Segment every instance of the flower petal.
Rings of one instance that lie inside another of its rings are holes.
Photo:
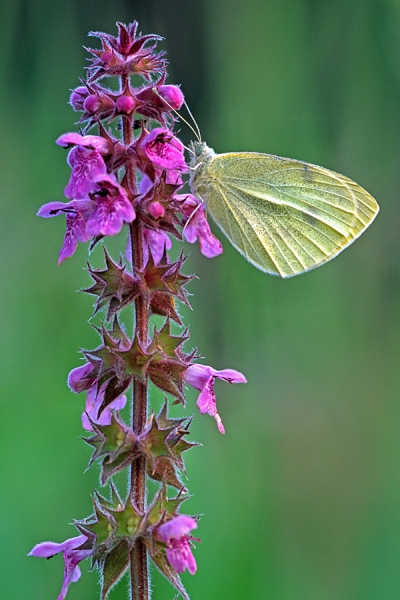
[[[193,529],[197,529],[197,522],[191,517],[184,515],[180,515],[166,522],[157,528],[157,538],[165,542],[172,538],[178,538],[189,533]]]

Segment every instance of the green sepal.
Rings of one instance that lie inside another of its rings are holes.
[[[178,299],[189,307],[190,305],[187,298],[188,294],[183,286],[190,282],[195,277],[183,275],[180,270],[185,260],[182,252],[179,259],[173,263],[167,263],[166,254],[156,266],[151,254],[142,275],[147,285],[149,296],[149,302],[150,310],[155,314],[169,317],[179,324],[182,324],[181,320],[175,309],[175,304],[174,297]]]
[[[113,339],[119,342],[121,347],[126,347],[130,341],[123,328],[120,324],[117,316],[115,316],[112,323],[112,327],[109,332]]]
[[[125,362],[118,356],[117,352],[129,346],[130,341],[124,330],[120,325],[117,317],[115,316],[110,330],[106,329],[102,323],[100,327],[93,326],[102,340],[102,344],[97,349],[82,351],[88,361],[93,365],[94,369],[90,375],[97,379],[99,388],[103,384],[108,380],[112,380],[107,386],[103,403],[99,410],[102,410],[127,388],[130,382],[131,378],[124,377]],[[117,376],[118,382],[115,380]]]
[[[96,496],[93,500],[94,508],[94,514],[88,518],[75,522],[76,527],[91,540],[91,546],[93,551],[92,558],[92,565],[96,565],[101,566],[109,553],[118,544],[120,540],[126,540],[130,548],[132,548],[137,538],[143,536],[145,532],[145,525],[146,521],[144,515],[137,509],[132,501],[128,498],[125,505],[120,499],[114,487],[112,501],[105,500],[98,492],[94,492]]]
[[[96,365],[97,371],[97,377],[100,385],[113,376],[113,373],[118,373],[123,367],[120,362],[120,360],[116,353],[119,349],[121,345],[121,341],[112,337],[111,332],[105,329],[103,324],[101,328],[95,327],[94,328],[99,334],[102,339],[103,344],[94,350],[86,351],[83,352],[85,356],[92,364]]]
[[[164,276],[163,280],[169,291],[183,303],[187,305],[190,309],[190,305],[187,299],[188,292],[183,287],[197,276],[191,275],[185,275],[181,273],[181,269],[186,259],[182,251],[179,258],[175,263],[170,264],[170,268]]]
[[[143,284],[140,278],[135,278],[125,272],[126,266],[122,264],[122,260],[117,264],[112,260],[105,247],[103,247],[105,257],[106,269],[93,269],[88,262],[87,271],[95,282],[92,287],[81,290],[81,291],[98,296],[95,306],[94,315],[102,308],[108,306],[106,319],[108,320],[125,306],[133,302],[138,295],[142,292]]]
[[[96,490],[94,492],[96,498],[100,505],[101,505],[108,510],[116,510],[123,504],[121,498],[117,489],[112,480],[110,481],[111,499],[109,500],[103,496]]]
[[[148,374],[152,382],[158,387],[164,391],[171,394],[177,398],[179,402],[185,405],[185,401],[182,376],[183,371],[187,369],[187,365],[182,364],[178,359],[175,360],[163,357],[160,353],[153,357],[148,366]]]
[[[158,526],[162,521],[166,521],[178,516],[178,510],[181,504],[191,496],[181,490],[175,498],[167,498],[167,486],[164,484],[159,490],[155,496],[151,504],[148,508],[146,514],[146,522],[148,526]]]
[[[149,253],[148,261],[141,274],[146,285],[149,293],[157,291],[161,291],[170,292],[170,288],[165,284],[163,279],[165,275],[171,268],[171,264],[161,261],[156,266],[152,255],[150,251]]]
[[[152,351],[153,353],[160,352],[166,356],[176,359],[181,357],[183,353],[179,352],[180,348],[189,338],[188,329],[185,329],[181,336],[175,336],[171,334],[171,324],[168,317],[159,331],[155,326],[154,331],[153,338],[148,348],[148,351]]]
[[[165,457],[160,457],[152,466],[149,460],[147,464],[147,473],[150,478],[154,480],[159,482],[166,483],[177,489],[187,490],[186,489],[172,460]]]
[[[158,457],[165,456],[171,456],[166,439],[172,431],[173,427],[169,429],[160,429],[153,413],[148,420],[145,430],[145,434],[141,441],[141,447],[148,458],[149,462],[154,463]]]
[[[136,448],[132,448],[130,451],[120,454],[112,458],[105,458],[102,463],[101,467],[101,471],[100,480],[102,485],[105,486],[109,478],[115,475],[115,474],[131,465],[134,460],[139,457],[141,453]]]
[[[128,498],[125,505],[120,505],[115,509],[109,509],[109,512],[113,517],[117,525],[115,532],[114,531],[116,537],[128,537],[131,548],[137,538],[144,533],[145,525],[145,519],[143,515]]]
[[[148,352],[142,348],[137,336],[136,334],[132,342],[130,348],[126,350],[116,351],[117,356],[123,361],[123,365],[121,375],[121,377],[133,376],[144,383],[146,376],[146,372],[147,366],[152,357],[152,352]]]
[[[146,545],[149,551],[152,560],[158,569],[181,595],[184,600],[190,600],[190,599],[186,591],[178,574],[172,567],[167,560],[165,550],[162,548],[157,546],[153,549],[151,543],[145,541]]]
[[[123,575],[129,566],[130,554],[130,545],[126,539],[122,539],[106,556],[101,567],[102,576],[101,599],[106,600],[109,591],[119,580]]]
[[[181,454],[186,450],[199,444],[194,442],[190,443],[182,438],[189,433],[188,426],[191,420],[187,418],[173,419],[168,419],[167,404],[166,401],[157,417],[151,416],[146,427],[146,433],[141,442],[141,447],[147,458],[147,470],[148,476],[154,480],[166,483],[178,489],[184,489],[184,484],[177,469],[185,471],[184,464]]]
[[[92,541],[92,567],[97,564],[100,564],[104,556],[108,552],[112,545],[117,524],[115,520],[110,514],[107,509],[101,505],[97,498],[93,499],[94,511],[93,515],[80,521],[75,521],[75,526]]]
[[[168,317],[173,320],[179,325],[183,325],[180,317],[175,308],[175,300],[173,296],[169,293],[161,292],[155,292],[151,295],[149,307],[152,314]]]
[[[88,417],[95,435],[89,438],[83,438],[85,442],[95,448],[95,449],[90,459],[88,467],[98,458],[107,454],[107,462],[113,462],[119,456],[128,453],[133,453],[137,442],[137,438],[131,429],[120,420],[117,412],[112,412],[111,421],[111,425],[100,425],[95,423]]]
[[[117,398],[123,394],[129,386],[131,382],[131,377],[127,375],[122,381],[117,377],[112,377],[108,382],[105,390],[104,397],[103,401],[99,409],[98,414],[101,414],[102,411]]]

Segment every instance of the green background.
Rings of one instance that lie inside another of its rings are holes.
[[[0,596],[7,600],[52,600],[60,590],[63,568],[60,556],[48,562],[25,556],[35,543],[48,539],[60,542],[76,533],[68,523],[91,513],[90,493],[97,482],[97,467],[83,474],[91,450],[79,439],[84,396],[71,395],[64,382],[70,369],[80,364],[78,347],[94,348],[98,337],[86,322],[91,313],[91,297],[73,291],[90,283],[83,268],[87,249],[82,244],[74,257],[57,267],[57,257],[63,234],[63,219],[43,220],[34,217],[40,204],[61,199],[69,174],[64,152],[53,143],[61,133],[73,130],[76,115],[67,104],[69,92],[84,74],[88,30],[102,30],[115,34],[115,21],[138,21],[143,32],[164,35],[170,62],[170,83],[180,83],[207,143],[217,151],[263,151],[317,163],[355,179],[376,197],[382,209],[375,223],[352,247],[322,268],[286,282],[263,274],[250,265],[222,239],[225,254],[209,261],[192,246],[186,270],[200,276],[191,285],[193,311],[182,311],[191,328],[191,342],[200,348],[205,364],[241,370],[248,378],[247,386],[216,385],[218,404],[228,434],[220,436],[211,417],[198,415],[194,393],[189,393],[187,414],[195,413],[192,438],[204,444],[186,455],[191,497],[184,510],[192,514],[202,513],[196,556],[199,573],[182,577],[193,600],[235,599],[288,600],[397,600],[400,596],[400,384],[399,361],[400,331],[400,3],[396,0],[193,0],[99,1],[1,0],[0,5],[0,181],[1,331]],[[97,577],[83,562],[83,577],[70,587],[69,600],[88,600],[98,597]],[[167,582],[155,575],[153,600],[172,599],[175,594]],[[124,579],[109,595],[112,600],[127,598],[127,583]],[[121,236],[111,243],[115,257],[125,244]],[[182,140],[191,137],[182,124]]]

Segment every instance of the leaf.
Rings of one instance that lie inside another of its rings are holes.
[[[102,570],[103,572],[101,599],[106,600],[109,591],[119,580],[125,572],[129,564],[129,556],[130,550],[128,541],[124,539],[118,545],[114,547],[112,551],[106,556]]]

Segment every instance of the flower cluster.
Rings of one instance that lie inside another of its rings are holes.
[[[51,202],[41,207],[37,215],[46,218],[64,214],[66,219],[66,233],[59,257],[59,263],[73,255],[79,242],[90,242],[91,249],[103,238],[116,235],[124,228],[129,229],[129,242],[124,257],[116,263],[104,248],[105,264],[103,269],[86,268],[94,283],[84,291],[95,296],[94,314],[104,309],[105,322],[95,328],[100,337],[99,347],[83,351],[85,363],[69,372],[68,385],[74,393],[86,392],[86,403],[81,425],[89,433],[85,441],[94,450],[88,465],[100,460],[100,484],[110,486],[111,496],[109,500],[95,491],[93,515],[75,523],[80,535],[58,544],[49,541],[35,546],[30,555],[48,558],[62,552],[65,564],[64,580],[59,599],[65,598],[69,585],[80,577],[79,562],[89,556],[101,573],[103,599],[127,569],[134,555],[148,555],[184,598],[188,597],[178,575],[187,569],[193,575],[196,569],[190,532],[197,527],[197,519],[179,513],[179,507],[188,496],[183,480],[185,469],[182,453],[198,444],[187,440],[191,418],[171,418],[168,413],[168,400],[157,415],[147,408],[149,381],[177,403],[185,404],[185,388],[188,383],[200,392],[197,403],[200,413],[213,416],[221,433],[226,432],[217,409],[214,384],[216,378],[232,383],[246,382],[243,374],[230,369],[218,371],[209,366],[197,364],[197,352],[182,349],[189,338],[178,311],[178,302],[188,304],[186,286],[193,277],[181,272],[185,259],[182,253],[175,261],[169,254],[173,238],[199,243],[201,252],[209,259],[222,253],[221,243],[211,232],[201,200],[183,190],[188,169],[182,144],[174,132],[175,112],[185,102],[180,87],[166,84],[166,61],[163,53],[156,50],[159,36],[138,34],[135,22],[127,26],[118,23],[118,37],[102,33],[91,34],[101,39],[101,49],[89,49],[93,57],[86,81],[72,92],[70,102],[74,110],[81,113],[79,124],[81,133],[62,134],[56,143],[69,150],[67,160],[72,172],[64,193],[68,202]],[[125,469],[130,471],[130,489],[124,501],[113,484],[113,475]],[[133,336],[129,336],[120,321],[120,310],[132,304],[135,316]],[[147,575],[146,559],[131,564],[132,581],[142,581],[141,599]],[[160,487],[150,504],[146,505],[145,478],[159,482]],[[133,391],[132,424],[125,423],[120,413],[126,406],[129,388]],[[111,76],[119,77],[119,91],[110,90],[101,79]],[[162,326],[150,328],[153,314],[164,318]],[[130,75],[141,76],[143,85],[134,88]],[[172,322],[181,329],[178,335],[171,334]],[[176,497],[168,497],[169,488],[175,489]],[[138,598],[132,582],[132,598]]]

